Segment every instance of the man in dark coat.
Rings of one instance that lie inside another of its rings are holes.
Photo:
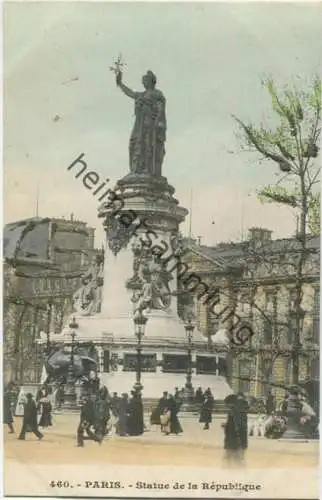
[[[282,414],[286,416],[288,405],[289,394],[287,392],[284,396],[283,402],[282,402],[281,406],[281,410]]]
[[[195,393],[195,402],[198,404],[202,404],[204,399],[204,395],[202,390],[199,386]]]
[[[33,432],[39,439],[43,439],[43,434],[38,430],[37,415],[37,406],[35,402],[31,393],[26,394],[27,401],[24,405],[24,410],[23,423],[21,431],[18,440],[25,440],[25,436],[26,432]]]
[[[209,430],[209,425],[212,421],[212,413],[214,405],[214,399],[211,392],[210,388],[208,388],[205,392],[203,401],[200,413],[200,417],[199,421],[200,423],[204,423],[204,430]]]
[[[110,420],[110,405],[108,400],[106,397],[106,392],[100,389],[96,402],[96,428],[98,436],[106,436],[107,432],[108,421]]]
[[[129,435],[135,436],[143,434],[144,430],[144,424],[143,407],[142,398],[140,393],[136,391],[131,391],[131,398],[129,402],[128,409],[128,421],[127,426]]]
[[[275,400],[270,388],[270,390],[269,389],[267,397],[266,402],[266,411],[267,415],[270,415],[275,412]]]
[[[165,412],[167,405],[168,392],[165,391],[159,401],[157,407],[153,410],[151,414],[150,421],[151,425],[159,425],[161,424],[160,419],[160,416]],[[161,431],[163,431],[162,427],[164,427],[161,425]]]
[[[95,430],[95,425],[97,425],[97,418],[94,397],[90,395],[84,398],[82,406],[81,405],[80,422],[77,431],[77,447],[84,447],[84,431],[86,431],[88,438],[92,440],[101,444],[103,437],[96,434],[92,429],[93,427]]]
[[[3,398],[3,423],[8,425],[9,430],[9,434],[14,433],[14,428],[13,424],[14,422],[12,408],[12,403],[11,396],[9,390],[5,389],[4,391]]]
[[[118,421],[116,427],[116,433],[121,436],[126,436],[128,433],[128,408],[129,406],[128,395],[127,393],[123,393],[118,406]]]
[[[166,406],[166,410],[170,412],[170,433],[174,434],[178,434],[183,432],[178,416],[179,410],[180,408],[172,395],[169,395],[167,399]]]

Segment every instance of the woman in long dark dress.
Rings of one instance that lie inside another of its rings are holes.
[[[118,421],[116,425],[116,433],[121,436],[126,436],[128,433],[128,412],[129,406],[128,395],[127,393],[123,393],[121,398],[119,402],[118,411]]]
[[[128,409],[128,421],[127,426],[129,435],[135,436],[143,434],[144,429],[143,405],[141,395],[134,391],[131,392],[132,397],[129,402]]]
[[[14,433],[14,428],[13,424],[14,422],[12,408],[12,402],[9,391],[5,389],[3,396],[3,423],[7,425],[8,425],[9,431],[10,434]]]
[[[52,406],[48,398],[46,396],[41,398],[38,404],[38,409],[39,409],[41,413],[41,417],[39,422],[39,426],[43,428],[47,427],[52,426]]]
[[[226,451],[226,459],[233,461],[239,461],[244,458],[244,453],[248,446],[247,419],[247,409],[246,404],[242,398],[231,394],[225,401],[229,409],[226,423],[224,425],[225,434],[224,443],[224,448]]]

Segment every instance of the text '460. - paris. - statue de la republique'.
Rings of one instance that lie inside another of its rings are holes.
[[[224,398],[231,392],[224,375],[217,370],[207,372],[197,369],[197,358],[220,365],[225,355],[222,349],[216,353],[216,345],[210,352],[206,337],[201,334],[193,323],[191,300],[184,300],[187,304],[184,314],[178,314],[178,298],[184,291],[178,291],[177,277],[182,249],[182,242],[179,236],[179,226],[189,212],[174,198],[174,189],[162,174],[166,137],[166,100],[162,92],[156,88],[156,77],[151,70],[142,77],[143,91],[134,91],[125,85],[120,66],[114,68],[117,88],[134,101],[135,119],[129,143],[129,173],[118,181],[109,198],[99,208],[99,216],[103,221],[107,242],[104,259],[97,259],[83,278],[83,286],[75,295],[75,314],[78,325],[77,337],[78,343],[92,341],[98,349],[100,378],[111,392],[129,392],[138,381],[138,370],[144,398],[159,398],[163,391],[173,392],[174,387],[181,388],[192,381],[193,386],[210,387],[219,399]],[[59,336],[67,339],[70,334],[67,325]]]

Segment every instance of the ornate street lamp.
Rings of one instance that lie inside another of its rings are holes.
[[[70,351],[70,362],[68,368],[67,378],[66,383],[64,390],[64,402],[63,407],[65,410],[72,411],[78,410],[77,403],[77,398],[75,386],[74,363],[74,351],[76,343],[75,340],[76,340],[78,325],[74,316],[72,321],[69,325],[71,338]]]
[[[290,394],[287,401],[287,407],[286,411],[287,421],[287,428],[282,437],[283,440],[305,440],[307,438],[303,431],[303,427],[301,420],[303,416],[300,396],[302,392],[300,387],[297,386],[298,380],[294,381],[294,385],[289,390]],[[296,332],[296,337],[297,341],[292,349],[291,355],[292,363],[296,362],[298,367],[301,354],[303,354],[303,347],[300,341],[300,334],[302,333],[305,314],[305,312],[301,307],[298,311],[294,311],[294,315],[299,315],[300,319],[300,332]]]
[[[299,375],[299,367],[301,352],[302,354],[301,333],[303,332],[303,328],[305,313],[305,309],[304,311],[300,306],[296,311],[295,308],[292,312],[293,319],[297,322],[297,317],[299,321],[299,332],[295,326],[294,336],[295,340],[294,340],[292,349],[291,353],[292,365],[292,384],[298,384],[299,380],[298,381]]]
[[[142,339],[145,333],[145,329],[147,321],[147,317],[143,315],[142,311],[139,311],[134,317],[135,333],[137,340],[136,349],[137,353],[136,374],[136,381],[134,385],[134,389],[140,394],[143,388],[141,382],[141,363],[142,343]]]
[[[194,391],[192,383],[192,358],[191,354],[192,348],[192,337],[195,327],[193,323],[194,316],[191,314],[187,316],[184,325],[186,331],[187,339],[187,362],[186,381],[184,389],[183,402],[181,408],[182,411],[194,411],[196,408],[194,402]]]

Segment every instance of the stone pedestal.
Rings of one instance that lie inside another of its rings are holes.
[[[78,325],[78,342],[92,341],[100,348],[100,378],[111,392],[130,392],[136,382],[135,369],[126,366],[127,360],[136,355],[136,340],[133,318],[133,298],[138,280],[142,285],[147,264],[158,293],[153,292],[150,306],[144,312],[147,318],[147,322],[142,340],[142,358],[149,359],[152,365],[147,372],[143,359],[141,380],[144,398],[160,398],[163,391],[173,392],[175,387],[181,388],[185,386],[186,378],[185,370],[175,368],[175,360],[187,355],[188,341],[183,321],[179,318],[176,293],[178,272],[182,275],[183,271],[177,257],[180,251],[179,226],[187,214],[187,210],[179,205],[178,201],[174,197],[174,188],[162,177],[130,174],[119,181],[115,192],[99,209],[99,217],[102,218],[107,237],[104,265],[104,281],[100,313],[86,316],[75,314]],[[192,370],[192,385],[194,389],[200,386],[204,389],[210,387],[217,399],[223,399],[232,392],[226,381],[224,376],[212,374],[197,374],[194,366]],[[209,353],[206,339],[196,328],[192,335],[191,354],[194,361],[198,355],[216,356],[216,352]],[[146,254],[137,252],[143,241],[148,244],[149,256],[158,251],[162,261],[167,263],[161,270],[153,261],[146,261]],[[104,357],[109,359],[108,367],[104,366]],[[65,329],[57,338],[69,334]]]

